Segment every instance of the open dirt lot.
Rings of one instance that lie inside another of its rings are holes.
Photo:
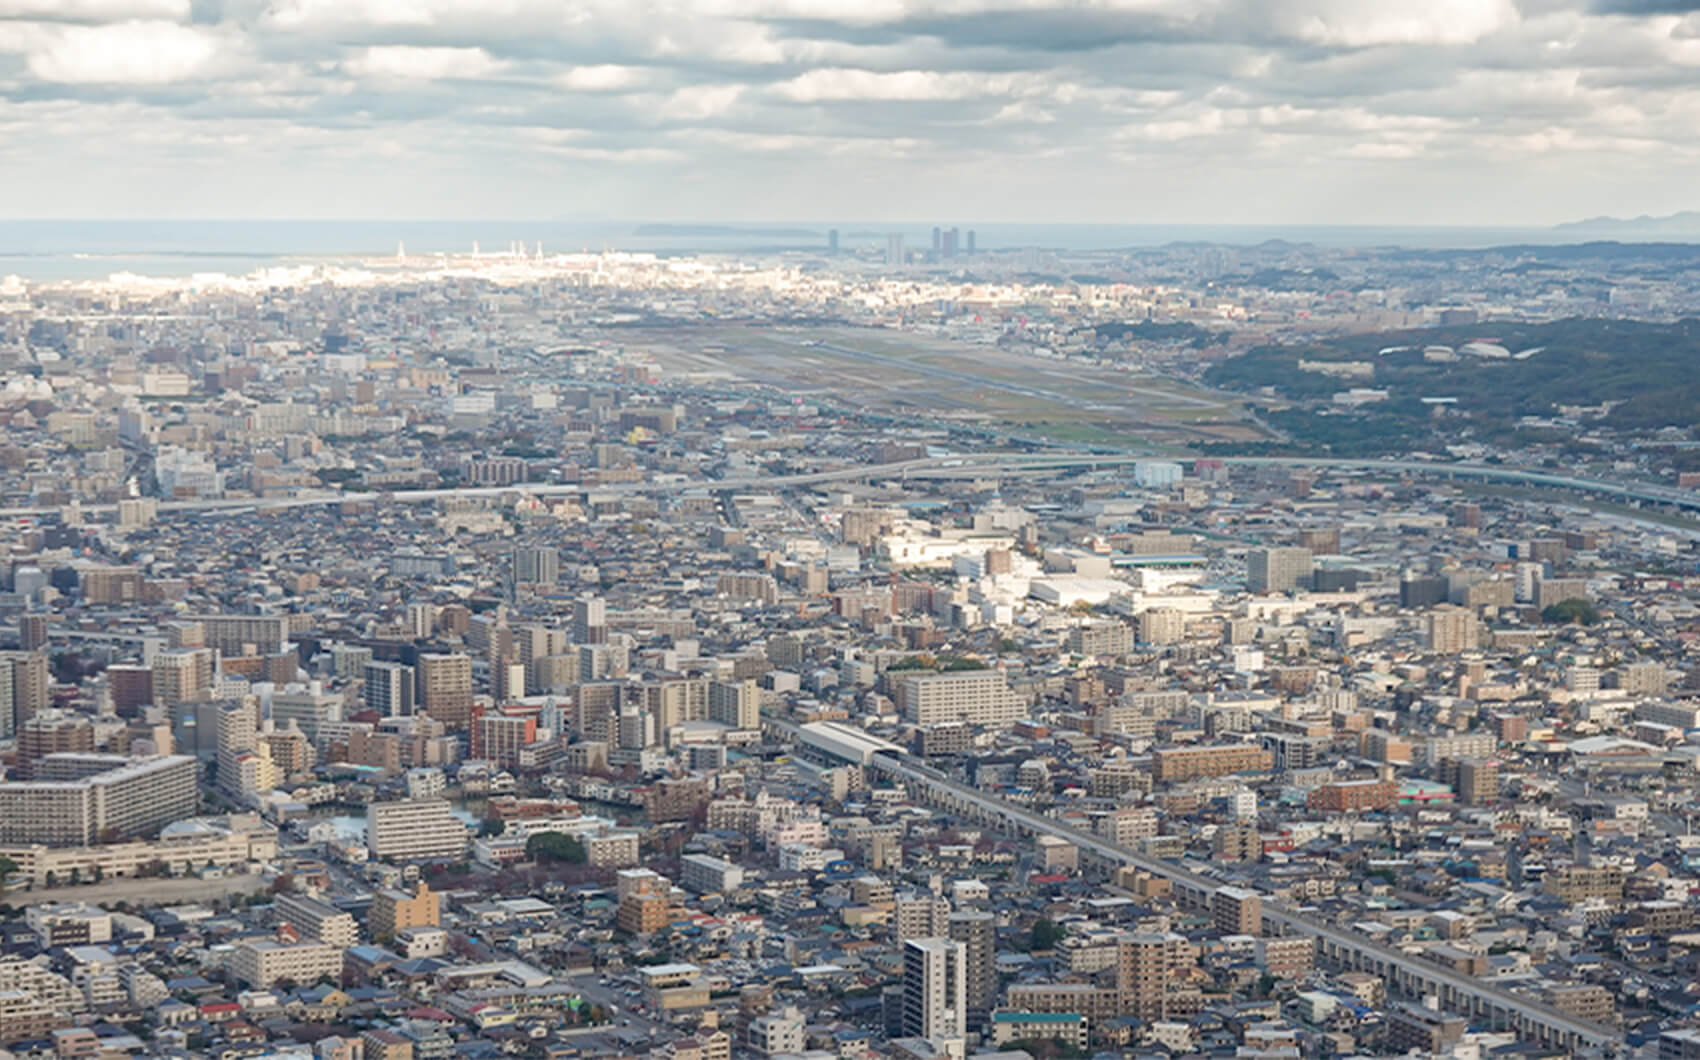
[[[637,330],[627,334],[628,345],[652,355],[667,377],[716,383],[772,386],[801,397],[855,406],[880,414],[981,424],[1017,435],[1096,445],[1175,447],[1211,441],[1247,441],[1265,436],[1235,401],[1159,375],[1121,371],[897,331],[843,327],[765,327],[729,326]]]

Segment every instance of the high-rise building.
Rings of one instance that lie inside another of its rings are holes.
[[[1179,643],[1185,639],[1187,614],[1176,608],[1149,608],[1138,615],[1137,619],[1140,642],[1158,645]]]
[[[1656,661],[1641,661],[1624,666],[1616,672],[1616,684],[1619,689],[1631,695],[1640,696],[1656,696],[1665,694],[1669,688],[1671,679],[1670,672],[1664,663]]]
[[[418,656],[417,689],[419,708],[451,730],[464,730],[470,722],[473,700],[472,662],[466,654],[427,654]]]
[[[18,778],[26,780],[35,778],[35,763],[52,754],[66,752],[93,752],[95,742],[94,727],[90,716],[49,709],[22,722],[16,730],[16,754]]]
[[[260,794],[273,790],[280,780],[272,760],[269,747],[259,739],[258,703],[251,698],[222,705],[217,716],[217,782],[219,789],[243,804],[251,803]]]
[[[904,964],[902,988],[902,1031],[904,1036],[943,1041],[964,1037],[966,1030],[966,952],[963,944],[946,938],[908,939],[904,945]]]
[[[45,646],[48,638],[48,622],[46,616],[38,614],[26,614],[19,617],[19,639],[20,649],[27,652],[33,652]]]
[[[997,1002],[996,945],[996,921],[991,913],[976,911],[961,911],[949,915],[947,922],[948,937],[964,946],[966,1011],[964,1027],[969,1032],[983,1031]]]
[[[464,855],[468,841],[467,825],[454,815],[452,804],[444,800],[423,799],[370,803],[367,812],[367,844],[374,857],[386,860],[455,860]]]
[[[1255,593],[1291,592],[1308,586],[1313,570],[1311,550],[1299,547],[1276,547],[1250,550],[1247,555],[1248,572],[1247,589]]]
[[[288,649],[289,617],[284,615],[209,615],[195,618],[203,629],[205,646],[230,656],[278,654]]]
[[[924,727],[954,722],[963,722],[995,728],[1007,727],[1027,715],[1027,702],[1012,689],[1003,675],[996,670],[979,670],[915,675],[902,678],[896,689],[897,706],[910,723]]]
[[[155,653],[152,664],[152,688],[154,705],[168,707],[206,697],[211,688],[214,670],[215,654],[211,648],[200,647],[196,648],[173,648]]]
[[[507,769],[516,768],[519,764],[521,750],[537,740],[537,718],[534,714],[516,715],[476,712],[470,731],[470,750],[473,758],[487,760]]]
[[[1497,802],[1499,794],[1497,761],[1483,758],[1466,758],[1456,761],[1456,793],[1461,804],[1478,806]]]
[[[965,253],[969,256],[975,255],[977,251],[976,238],[976,234],[975,230],[971,229],[967,231],[965,239]]]
[[[907,893],[894,896],[891,920],[894,935],[900,944],[914,938],[946,937],[949,930],[948,918],[951,910],[948,900],[931,893]]]
[[[374,892],[368,920],[368,931],[375,942],[388,943],[398,932],[421,927],[437,927],[440,923],[440,897],[423,881],[419,881],[412,896],[394,888],[382,888]]]
[[[903,241],[903,236],[899,233],[892,233],[887,236],[885,263],[889,266],[900,266],[905,264],[905,255]]]
[[[1128,933],[1117,938],[1116,988],[1119,1008],[1124,1014],[1147,1020],[1163,1018],[1166,1014],[1166,998],[1169,990],[1174,940],[1168,935],[1153,933]]]
[[[575,652],[578,662],[578,681],[583,682],[594,682],[623,677],[627,674],[629,666],[629,653],[625,644],[578,644]]]
[[[1211,913],[1217,931],[1226,934],[1259,936],[1262,932],[1261,898],[1256,892],[1237,887],[1225,886],[1217,889],[1211,896]]]
[[[122,756],[80,753],[58,753],[36,761],[34,781],[0,782],[0,843],[86,846],[110,837],[132,838],[154,834],[165,824],[194,815],[200,796],[195,758],[175,755],[133,759]]]
[[[0,726],[6,735],[10,735],[31,718],[49,708],[51,701],[52,676],[48,658],[44,653],[33,651],[0,652],[0,716]]]
[[[372,661],[364,666],[363,699],[365,708],[376,712],[384,717],[408,716],[413,714],[416,703],[415,673],[412,667],[394,661]]]
[[[1427,645],[1429,652],[1437,654],[1457,654],[1476,650],[1479,643],[1479,619],[1473,611],[1462,608],[1444,606],[1428,612],[1424,619]]]
[[[352,915],[324,901],[302,894],[285,893],[278,895],[274,902],[274,908],[280,922],[289,924],[302,934],[329,945],[344,948],[358,944],[358,925]]]
[[[559,579],[559,554],[556,549],[547,547],[517,547],[512,553],[513,578],[516,583],[527,583],[553,586]]]
[[[828,230],[828,238],[827,253],[831,256],[836,256],[839,251],[839,230],[835,228]]]
[[[343,697],[335,693],[324,692],[316,685],[273,693],[270,704],[270,715],[275,726],[281,729],[293,723],[308,740],[316,744],[319,740],[321,728],[330,723],[342,720]]]
[[[708,719],[741,730],[756,730],[761,727],[760,716],[761,693],[757,681],[752,678],[739,681],[714,681],[708,685],[707,705]]]
[[[1400,589],[1400,607],[1415,610],[1433,607],[1448,600],[1450,593],[1450,581],[1445,575],[1422,575],[1408,572],[1401,578]]]
[[[593,596],[574,600],[572,616],[572,641],[578,645],[604,643],[607,639],[606,603],[601,599]]]

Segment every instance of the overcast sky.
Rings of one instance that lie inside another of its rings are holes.
[[[1588,215],[1700,210],[1700,0],[0,0],[0,216],[25,217],[442,218],[1544,224]]]

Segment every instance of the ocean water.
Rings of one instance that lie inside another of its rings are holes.
[[[829,229],[837,228],[842,249],[884,247],[889,234],[901,234],[909,250],[931,246],[931,225],[878,222],[664,225],[635,222],[487,221],[372,222],[362,221],[0,221],[0,276],[13,274],[37,281],[96,279],[124,271],[149,276],[187,276],[199,273],[244,274],[260,268],[393,256],[403,244],[410,255],[505,250],[516,241],[551,252],[610,249],[678,254],[824,249]],[[1431,249],[1578,242],[1580,237],[1548,229],[1361,226],[1284,226],[956,223],[964,238],[973,229],[980,251],[1032,247],[1068,251],[1102,251],[1190,242],[1246,247],[1274,239],[1337,248],[1396,246]]]

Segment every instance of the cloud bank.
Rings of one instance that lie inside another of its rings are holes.
[[[726,0],[66,0],[0,0],[0,159],[11,217],[217,216],[242,217],[801,219],[1530,224],[1601,212],[1640,213],[1700,208],[1700,3],[1671,0]]]

